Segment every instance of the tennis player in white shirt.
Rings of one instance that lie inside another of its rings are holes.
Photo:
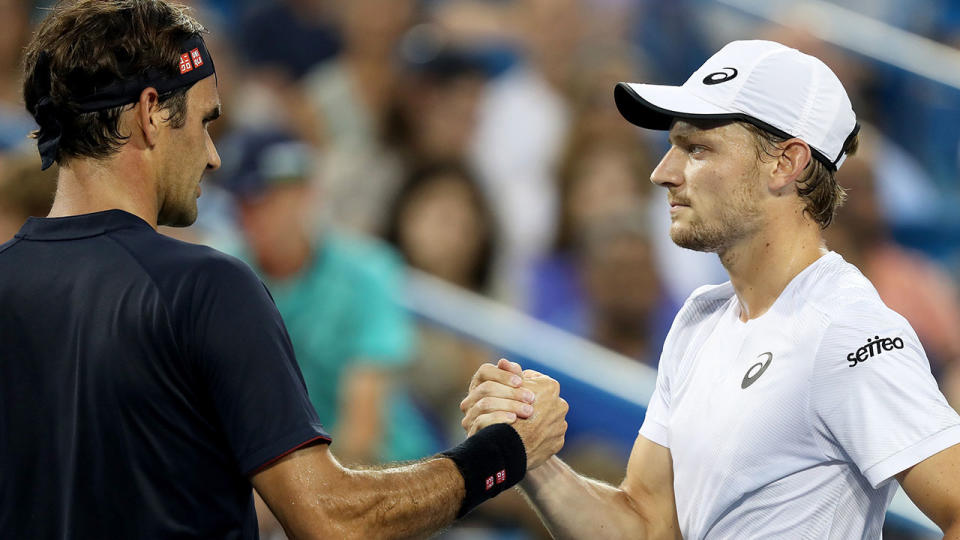
[[[620,83],[615,90],[616,103],[626,120],[643,127],[669,131],[671,146],[650,179],[668,190],[674,243],[686,248],[717,253],[731,278],[725,285],[700,287],[683,305],[664,344],[655,391],[634,446],[623,483],[617,488],[580,476],[556,457],[529,473],[521,486],[555,538],[879,538],[886,510],[899,482],[907,494],[951,539],[960,539],[960,420],[939,391],[918,338],[906,320],[885,306],[868,280],[838,254],[827,250],[822,235],[844,196],[833,175],[856,146],[858,126],[847,94],[833,72],[818,59],[770,41],[740,41],[727,44],[679,87]],[[522,387],[511,380],[521,366],[503,360],[480,368],[463,403],[464,425],[470,433],[491,423],[523,418]]]

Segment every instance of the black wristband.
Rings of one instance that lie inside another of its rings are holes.
[[[514,428],[506,424],[494,424],[479,431],[459,445],[440,454],[449,458],[455,463],[464,479],[466,493],[456,518],[462,518],[475,507],[519,482],[525,476],[527,461],[526,452],[521,438]]]

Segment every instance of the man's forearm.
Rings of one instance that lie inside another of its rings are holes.
[[[341,497],[331,502],[329,510],[340,517],[336,520],[344,526],[336,537],[379,538],[406,538],[427,536],[453,522],[465,493],[463,479],[453,461],[442,456],[406,465],[360,470],[347,470]]]
[[[608,538],[655,538],[660,537],[651,528],[651,524],[627,493],[616,487],[581,476],[558,458],[553,457],[538,468],[528,472],[520,487],[554,538],[560,539],[573,538],[589,538],[593,540]]]
[[[341,466],[324,444],[303,448],[281,459],[251,478],[255,487],[281,522],[290,536],[313,538],[405,538],[432,534],[475,506],[513,485],[523,477],[526,467],[525,446],[517,432],[509,425],[499,424],[486,428],[439,456],[425,459],[415,463],[352,469]]]
[[[436,457],[410,464],[360,469],[341,468],[325,448],[308,449],[299,457],[307,466],[297,470],[293,476],[280,479],[284,483],[257,486],[291,538],[403,538],[426,536],[448,525],[454,520],[465,493],[464,482],[454,462],[444,457]],[[310,453],[323,451],[331,466],[322,472],[312,468]]]

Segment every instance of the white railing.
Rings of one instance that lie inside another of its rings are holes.
[[[656,370],[535,319],[514,309],[449,284],[427,274],[411,269],[403,301],[407,309],[422,318],[494,348],[523,356],[549,367],[555,376],[559,373],[646,409],[655,386]],[[899,490],[890,507],[890,512],[912,523],[919,529],[936,533],[940,530]]]
[[[931,80],[960,89],[960,51],[927,38],[895,27],[887,23],[840,6],[820,0],[716,0],[721,4],[733,7],[745,13],[788,27],[803,29],[825,41],[881,62],[894,66]]]

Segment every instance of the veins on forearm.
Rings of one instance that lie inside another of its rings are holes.
[[[352,529],[351,533],[366,531],[367,537],[390,538],[408,538],[428,535],[452,523],[465,493],[462,479],[453,462],[445,458],[430,458],[420,462],[344,470],[349,488],[342,491],[343,496],[327,502],[331,515],[337,515]]]

